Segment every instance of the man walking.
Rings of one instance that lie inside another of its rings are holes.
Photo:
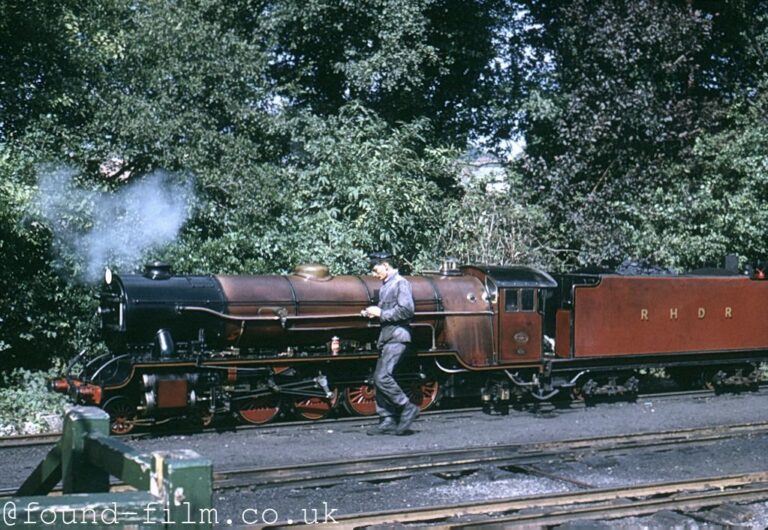
[[[414,315],[414,303],[411,285],[392,265],[392,255],[385,252],[377,252],[369,255],[374,276],[383,281],[379,294],[378,305],[366,308],[362,313],[369,318],[379,318],[381,328],[377,344],[379,356],[374,374],[376,393],[376,408],[381,423],[368,431],[368,435],[389,434],[403,435],[411,434],[410,427],[420,410],[418,406],[410,402],[407,396],[394,379],[393,373],[398,363],[406,351],[411,340],[411,331],[410,322]]]

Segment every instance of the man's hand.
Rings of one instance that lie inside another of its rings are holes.
[[[367,314],[368,318],[371,318],[380,317],[381,313],[381,308],[377,306],[370,306],[365,309],[365,313]]]

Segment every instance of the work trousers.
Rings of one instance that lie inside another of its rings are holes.
[[[382,348],[376,366],[374,374],[376,405],[377,414],[383,419],[389,417],[398,418],[402,409],[409,401],[407,396],[394,379],[393,373],[398,363],[407,350],[408,344],[397,342],[386,342]]]

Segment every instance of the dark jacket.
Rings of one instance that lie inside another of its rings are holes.
[[[378,341],[379,348],[389,342],[411,343],[411,331],[410,324],[415,309],[411,286],[409,282],[395,271],[390,277],[385,280],[380,290],[378,306],[382,309],[380,319],[381,329]]]

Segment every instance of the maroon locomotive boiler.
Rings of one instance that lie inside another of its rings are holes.
[[[756,364],[768,357],[768,333],[761,311],[768,283],[735,272],[697,275],[627,276],[610,273],[551,275],[529,267],[458,266],[447,260],[439,271],[411,277],[416,308],[413,350],[399,368],[397,377],[415,403],[426,409],[442,397],[478,396],[486,409],[506,413],[511,403],[568,399],[579,395],[589,399],[602,395],[635,395],[638,387],[638,370],[661,366],[683,383],[707,383],[716,387],[756,384]],[[376,302],[380,282],[368,276],[331,276],[322,265],[301,266],[287,276],[174,276],[166,265],[153,264],[141,275],[107,275],[99,309],[103,334],[111,352],[89,360],[77,359],[64,377],[53,382],[54,389],[68,392],[78,402],[100,405],[111,414],[114,432],[126,432],[137,426],[191,415],[206,422],[218,414],[233,414],[248,423],[266,423],[285,410],[308,420],[324,417],[340,403],[351,414],[374,414],[375,408],[371,376],[377,355],[374,347],[379,325],[361,316],[360,310]]]

